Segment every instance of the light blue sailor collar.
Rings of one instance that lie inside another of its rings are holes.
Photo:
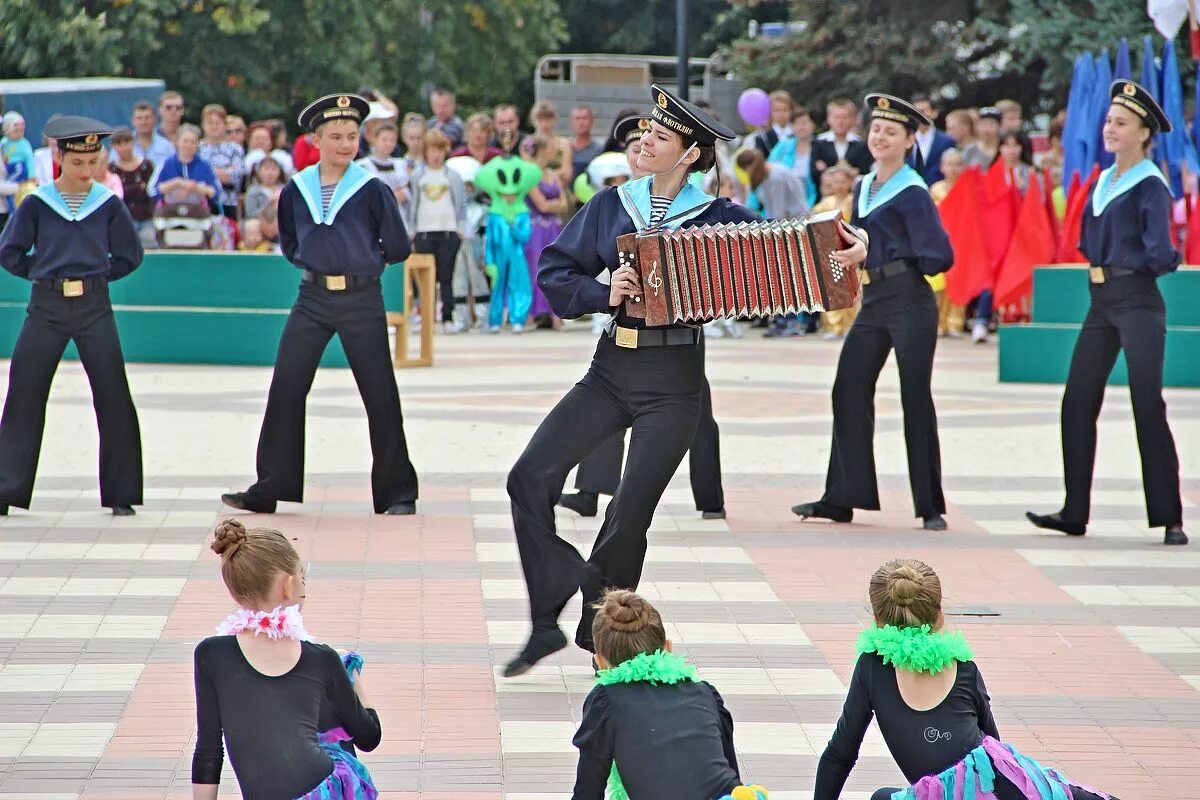
[[[866,217],[874,210],[884,205],[904,190],[913,186],[918,186],[927,190],[927,186],[918,172],[906,163],[881,187],[872,202],[869,190],[876,178],[877,170],[870,171],[862,180],[859,192],[857,212],[860,219]]]
[[[1100,216],[1109,204],[1118,197],[1127,192],[1144,180],[1157,177],[1169,190],[1169,185],[1159,168],[1150,159],[1144,159],[1123,174],[1112,184],[1115,165],[1102,171],[1097,180],[1092,198],[1092,216]]]
[[[626,212],[639,232],[648,228],[651,215],[651,188],[654,175],[649,175],[624,184],[618,187],[618,195]],[[683,186],[670,205],[660,226],[673,229],[701,214],[716,198],[704,192],[688,181]]]
[[[115,193],[104,185],[93,180],[89,191],[84,201],[76,212],[72,212],[56,185],[52,182],[44,184],[35,189],[32,194],[38,197],[52,210],[64,219],[73,222],[83,220],[102,206]]]
[[[365,185],[373,178],[372,174],[355,162],[351,162],[337,185],[328,209],[323,209],[319,163],[311,165],[297,173],[292,178],[307,206],[314,223],[332,225],[340,209]]]

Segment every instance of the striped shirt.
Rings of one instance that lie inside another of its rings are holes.
[[[329,209],[338,184],[322,185],[321,189],[322,193],[322,204],[323,210],[327,212]]]
[[[651,212],[649,222],[651,227],[657,226],[665,219],[666,213],[674,198],[652,195],[650,196]]]
[[[871,185],[868,190],[868,203],[873,204],[879,192],[884,184],[876,179]]]
[[[88,196],[89,192],[74,192],[72,193],[62,193],[63,199],[72,214],[76,214]]]

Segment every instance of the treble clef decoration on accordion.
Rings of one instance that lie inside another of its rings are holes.
[[[702,225],[684,229],[647,231],[618,236],[619,265],[633,267],[649,292],[625,301],[625,315],[645,320],[646,326],[662,326],[683,323],[701,323],[722,318],[750,318],[792,313],[837,310],[854,306],[862,296],[857,271],[833,264],[830,256],[847,246],[840,215],[837,211],[803,220],[784,220]]]
[[[659,290],[663,285],[663,280],[659,272],[658,260],[652,262],[651,272],[646,276],[646,283],[653,291],[656,298],[659,294]]]

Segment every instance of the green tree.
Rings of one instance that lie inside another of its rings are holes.
[[[618,53],[660,55],[674,55],[676,51],[675,0],[648,2],[644,0],[561,0],[562,13],[571,34],[565,46],[567,53]],[[782,17],[787,14],[786,0],[769,0],[733,5],[727,0],[689,0],[689,55],[697,57],[708,57],[717,49],[746,34],[748,21]]]
[[[1075,56],[1084,51],[1108,48],[1111,58],[1122,36],[1129,37],[1136,71],[1142,36],[1152,30],[1143,5],[1122,0],[907,0],[903,3],[873,0],[848,3],[837,0],[790,0],[789,18],[804,28],[788,39],[740,39],[724,51],[743,81],[769,89],[786,88],[803,101],[818,107],[836,94],[859,98],[869,91],[885,91],[902,96],[916,92],[935,93],[948,107],[982,105],[1004,97],[1016,99],[1031,111],[1054,111],[1065,103]],[[756,0],[729,0],[734,7],[753,4]]]
[[[0,73],[10,78],[113,75],[160,78],[186,96],[191,119],[204,103],[219,102],[250,118],[282,116],[290,120],[303,104],[320,94],[374,85],[404,107],[426,109],[424,91],[435,84],[456,90],[464,108],[480,107],[513,98],[529,101],[536,59],[560,46],[566,35],[556,0],[196,0],[0,0]]]

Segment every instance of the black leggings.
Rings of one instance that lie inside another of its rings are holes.
[[[418,253],[426,253],[434,255],[442,305],[441,317],[443,322],[452,322],[455,303],[453,287],[453,278],[455,263],[461,240],[456,231],[435,231],[433,232],[418,232],[414,238],[414,251]]]

